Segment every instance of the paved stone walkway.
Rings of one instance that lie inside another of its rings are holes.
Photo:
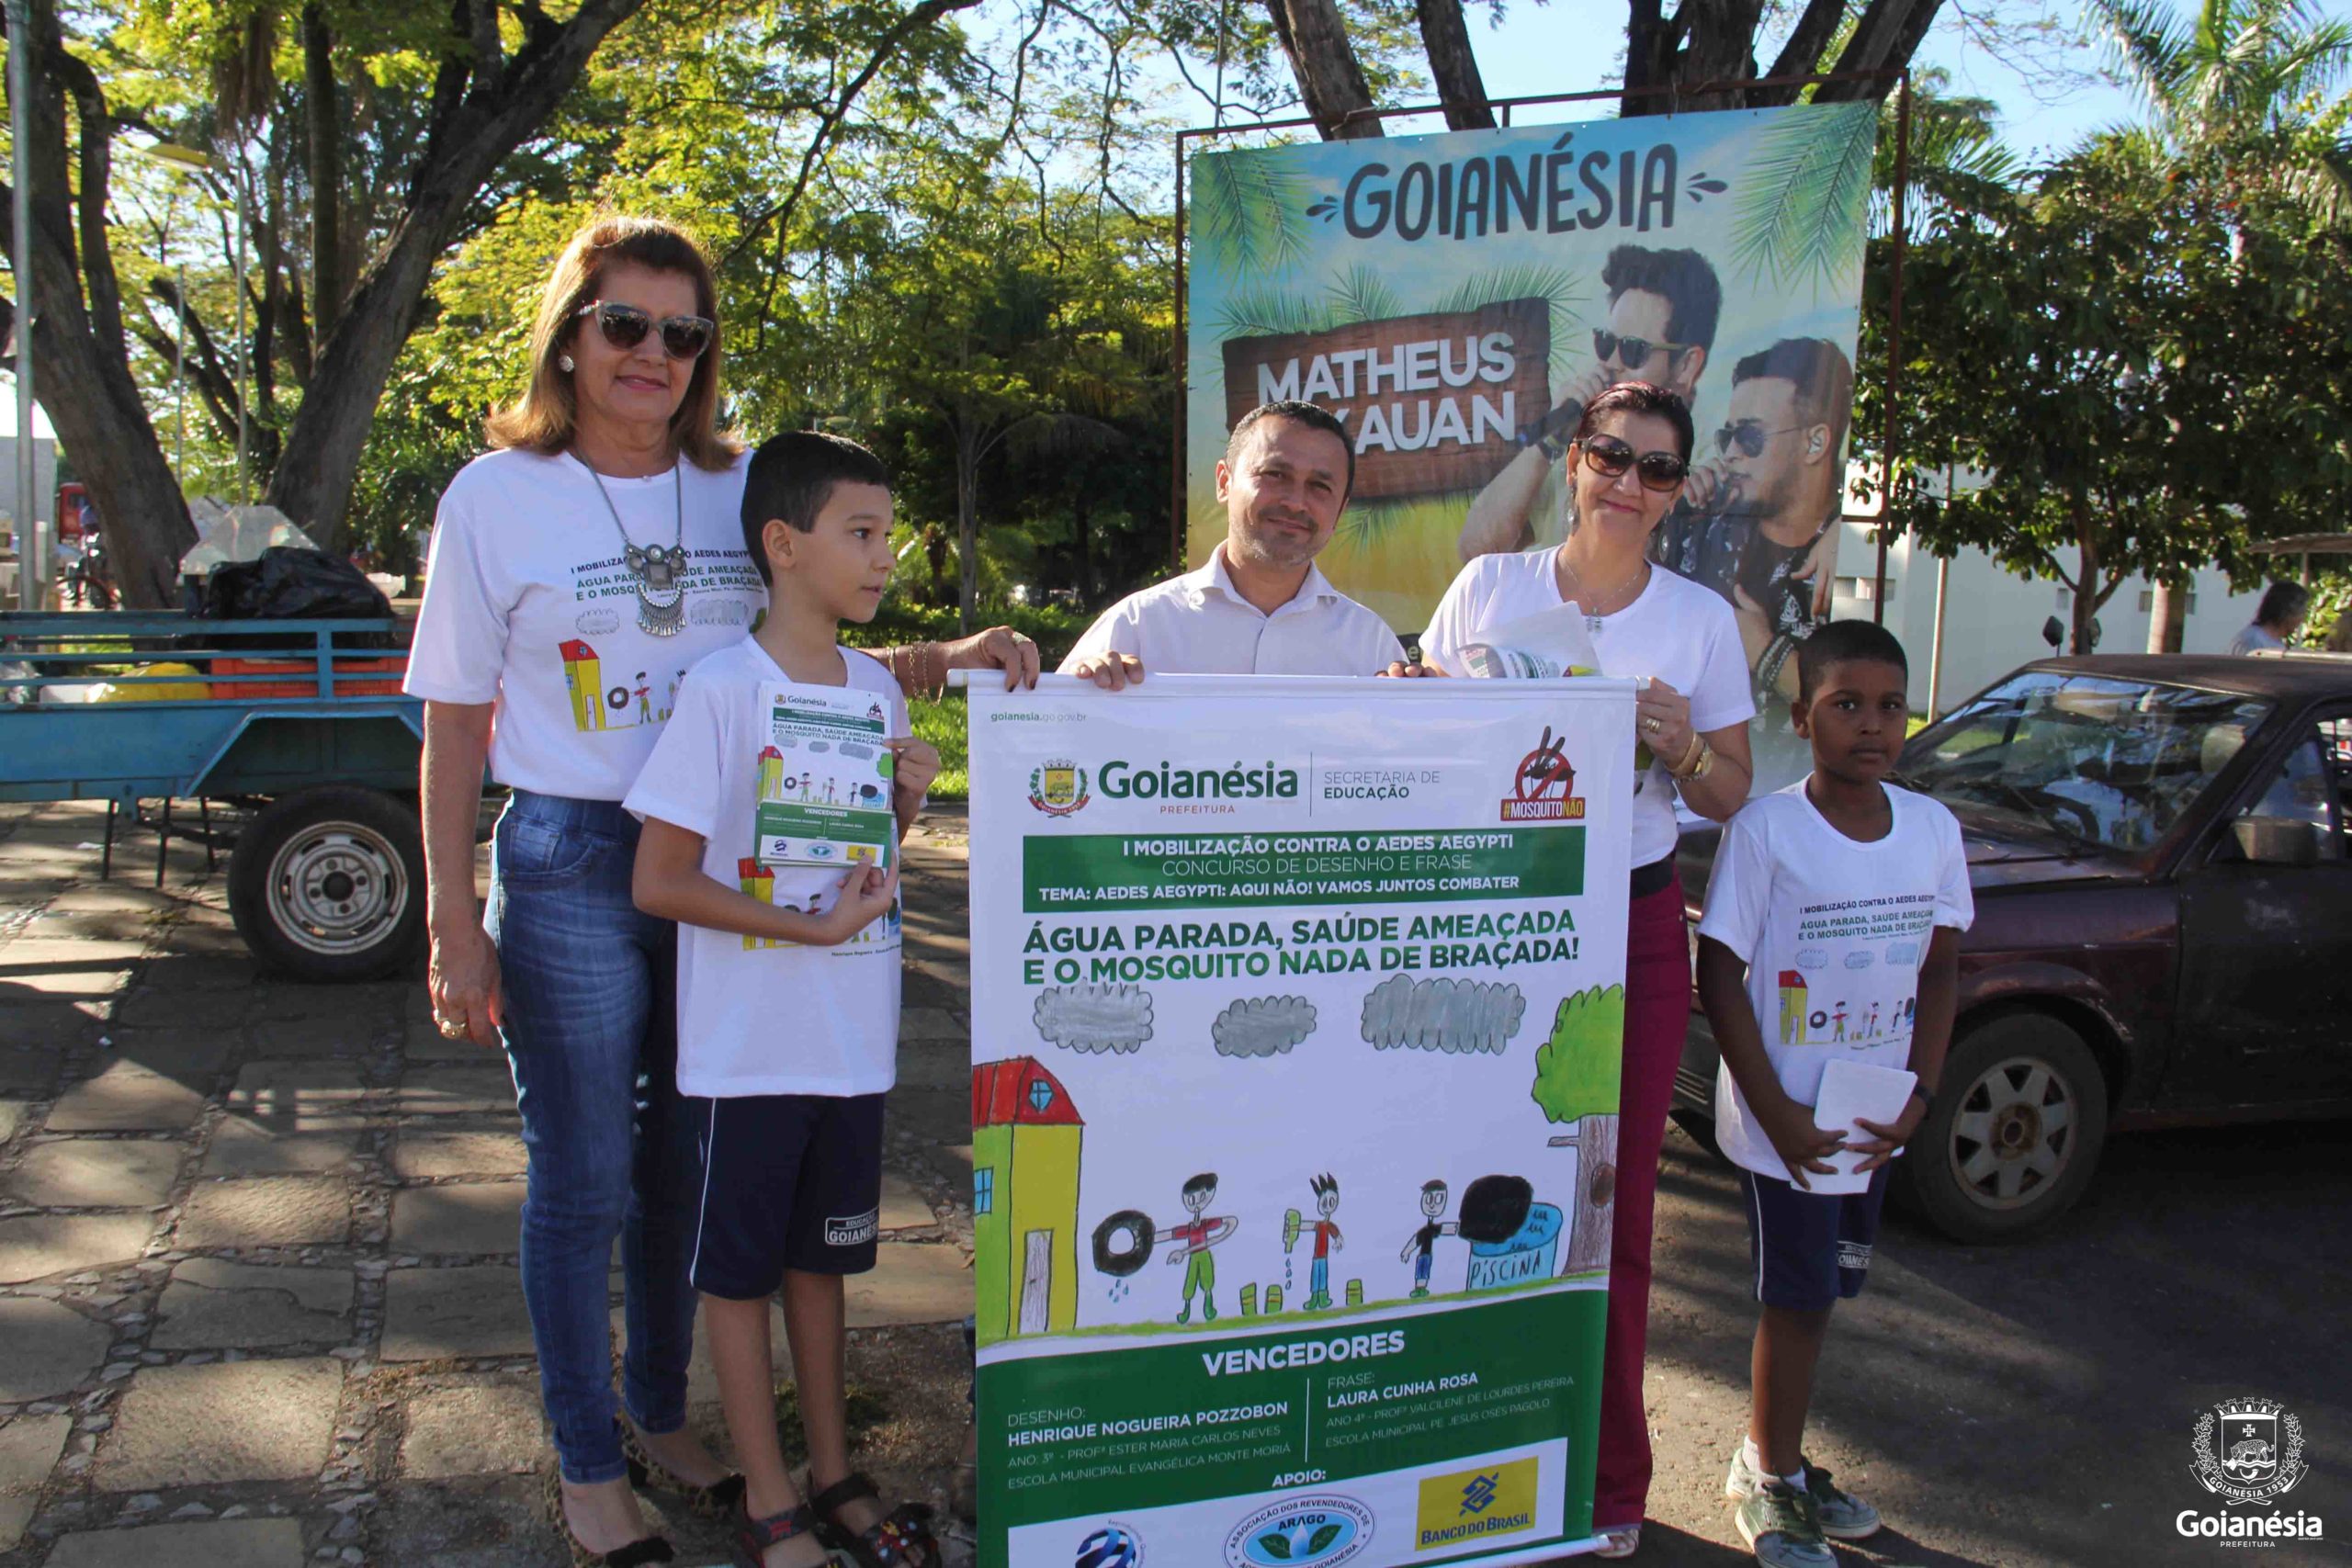
[[[316,987],[259,976],[225,913],[226,864],[208,874],[200,847],[175,844],[156,890],[152,840],[119,852],[111,881],[97,879],[103,808],[0,807],[0,1567],[285,1568],[327,1562],[499,1568],[568,1561],[537,1503],[548,1455],[514,1258],[523,1162],[509,1081],[498,1058],[436,1034],[419,982]],[[964,1420],[960,1317],[969,1310],[968,971],[962,930],[961,824],[949,820],[910,844],[902,1087],[893,1095],[880,1267],[851,1288],[860,1458],[887,1490],[943,1504]],[[714,1529],[673,1509],[682,1562],[725,1561]],[[690,1395],[695,1423],[718,1433],[715,1386],[699,1354]]]

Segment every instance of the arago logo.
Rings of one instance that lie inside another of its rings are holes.
[[[1419,1483],[1415,1550],[1421,1551],[1533,1529],[1534,1525],[1539,1459],[1532,1456],[1496,1466],[1423,1478]]]
[[[2200,1414],[2193,1429],[2191,1470],[2199,1482],[2233,1511],[2242,1505],[2266,1505],[2292,1490],[2307,1474],[2301,1423],[2276,1400],[2243,1397],[2224,1400]],[[2324,1527],[2318,1515],[2250,1511],[2205,1514],[2185,1508],[2176,1517],[2176,1529],[2181,1536],[2253,1544],[2280,1538],[2318,1539]]]
[[[1227,1535],[1224,1553],[1227,1568],[1327,1568],[1351,1560],[1369,1548],[1374,1532],[1372,1511],[1354,1499],[1332,1494],[1290,1497],[1259,1509],[1241,1520]]]
[[[1500,802],[1501,821],[1577,821],[1585,818],[1585,799],[1574,794],[1575,771],[1564,750],[1565,735],[1555,740],[1547,725],[1536,748],[1521,760],[1514,771],[1510,795]]]
[[[1068,760],[1051,760],[1032,772],[1029,799],[1034,807],[1050,816],[1067,816],[1074,814],[1089,803],[1088,776],[1085,771]]]

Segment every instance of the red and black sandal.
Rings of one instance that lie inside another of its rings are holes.
[[[874,1483],[862,1472],[854,1472],[843,1480],[810,1496],[808,1506],[824,1520],[819,1527],[820,1537],[827,1546],[847,1553],[862,1568],[933,1568],[942,1562],[942,1551],[929,1524],[933,1511],[923,1504],[904,1503],[879,1522],[861,1532],[853,1532],[835,1517],[844,1505],[862,1500],[881,1500]]]
[[[729,1516],[731,1554],[737,1568],[763,1568],[764,1551],[770,1546],[804,1535],[815,1535],[821,1545],[824,1540],[816,1513],[806,1501],[778,1515],[754,1518],[749,1513],[745,1495],[738,1495]]]

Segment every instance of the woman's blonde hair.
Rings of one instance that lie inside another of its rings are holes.
[[[571,378],[557,362],[577,335],[580,309],[596,299],[608,268],[627,265],[685,276],[694,282],[697,313],[718,322],[716,287],[711,265],[696,241],[684,230],[662,220],[606,214],[594,219],[576,231],[558,260],[546,284],[530,338],[531,378],[520,400],[493,412],[485,422],[486,438],[494,448],[524,448],[552,455],[568,447],[575,435],[577,404]],[[722,333],[718,332],[695,366],[686,394],[669,422],[675,450],[705,470],[724,469],[742,451],[742,443],[718,428]]]

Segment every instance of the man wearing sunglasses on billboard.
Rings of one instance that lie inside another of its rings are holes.
[[[1755,736],[1758,785],[1769,789],[1787,781],[1776,774],[1808,764],[1810,750],[1787,730],[1784,704],[1797,690],[1795,648],[1827,616],[1841,505],[1845,445],[1853,398],[1853,373],[1843,350],[1825,338],[1790,338],[1736,361],[1727,418],[1703,445],[1713,447],[1715,480],[1709,503],[1671,513],[1656,536],[1655,558],[1679,575],[1713,589],[1734,606],[1752,675],[1758,711],[1772,723],[1773,733]]]
[[[1559,389],[1551,412],[1520,435],[1524,449],[1472,500],[1460,537],[1459,551],[1464,561],[1484,555],[1559,543],[1566,534],[1566,489],[1559,480],[1560,458],[1589,400],[1604,388],[1623,381],[1645,381],[1665,388],[1691,404],[1713,348],[1721,310],[1722,288],[1713,268],[1700,252],[1620,245],[1610,251],[1600,277],[1609,303],[1607,319],[1591,334],[1594,362]],[[1694,506],[1706,502],[1704,469],[1691,475],[1700,491],[1688,496]]]

